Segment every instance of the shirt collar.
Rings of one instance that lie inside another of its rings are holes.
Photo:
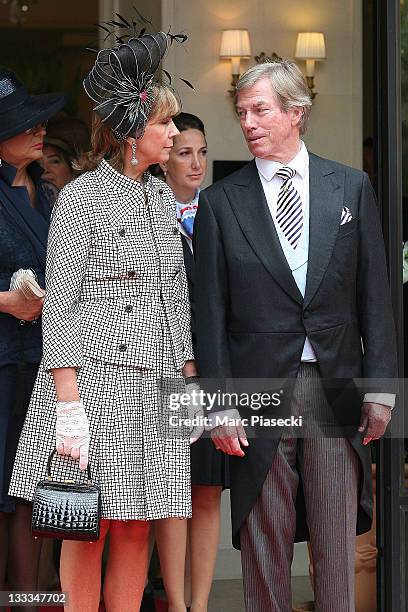
[[[198,189],[192,201],[191,201],[187,203],[183,203],[176,200],[176,205],[177,217],[180,221],[181,215],[181,211],[185,208],[189,206],[197,206],[200,192],[200,189]]]
[[[16,175],[17,171],[16,167],[8,163],[4,160],[1,160],[0,173],[0,177],[11,187]],[[38,162],[33,162],[27,166],[27,171],[28,173],[35,183],[37,183],[41,177],[44,171]]]
[[[271,181],[279,169],[283,167],[288,167],[293,168],[303,179],[306,176],[309,164],[309,155],[306,147],[303,141],[301,141],[301,146],[299,151],[293,159],[284,165],[279,162],[259,158],[255,158],[255,161],[258,171],[266,181]]]

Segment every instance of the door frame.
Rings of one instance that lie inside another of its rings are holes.
[[[402,256],[403,225],[402,208],[401,85],[400,56],[400,0],[376,0],[375,49],[376,81],[375,85],[376,157],[378,183],[377,187],[388,262],[388,267],[393,307],[397,333],[398,365],[401,379],[404,371]],[[379,553],[377,566],[378,610],[382,612],[408,612],[408,491],[404,490],[403,473],[404,440],[395,439],[382,439],[377,445],[377,545]],[[401,387],[396,408],[399,422],[404,426],[404,405],[403,388]]]

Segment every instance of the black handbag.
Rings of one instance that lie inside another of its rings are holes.
[[[48,458],[47,467],[47,478],[37,484],[33,502],[31,532],[34,537],[43,537],[72,540],[95,541],[99,539],[100,529],[101,499],[99,487],[91,482],[91,473],[89,463],[87,470],[88,479],[86,483],[77,483],[73,481],[58,482],[53,480],[51,474],[51,461],[57,450],[53,450]]]

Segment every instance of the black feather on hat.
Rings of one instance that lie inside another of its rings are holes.
[[[142,137],[151,112],[154,100],[153,87],[162,60],[169,46],[174,41],[182,43],[188,38],[184,35],[173,35],[169,33],[161,32],[150,34],[145,34],[145,26],[138,37],[134,36],[135,22],[130,23],[118,14],[121,23],[114,21],[110,22],[106,25],[129,29],[133,26],[133,36],[116,36],[116,40],[119,44],[115,47],[99,51],[94,66],[88,76],[84,79],[83,84],[86,93],[97,105],[94,110],[104,122],[110,125],[117,140],[121,141],[131,135],[138,139]],[[104,26],[100,26],[110,35],[115,33]],[[193,87],[189,82],[182,79],[188,86]],[[168,76],[168,72],[162,71]]]

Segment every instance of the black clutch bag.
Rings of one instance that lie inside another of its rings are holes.
[[[56,450],[50,454],[47,464],[47,479],[39,482],[34,493],[31,530],[33,537],[44,537],[73,540],[95,541],[99,539],[100,527],[101,504],[100,489],[91,482],[91,473],[89,463],[87,470],[88,479],[86,483],[76,483],[72,481],[57,482],[52,479],[51,472],[51,462]]]

